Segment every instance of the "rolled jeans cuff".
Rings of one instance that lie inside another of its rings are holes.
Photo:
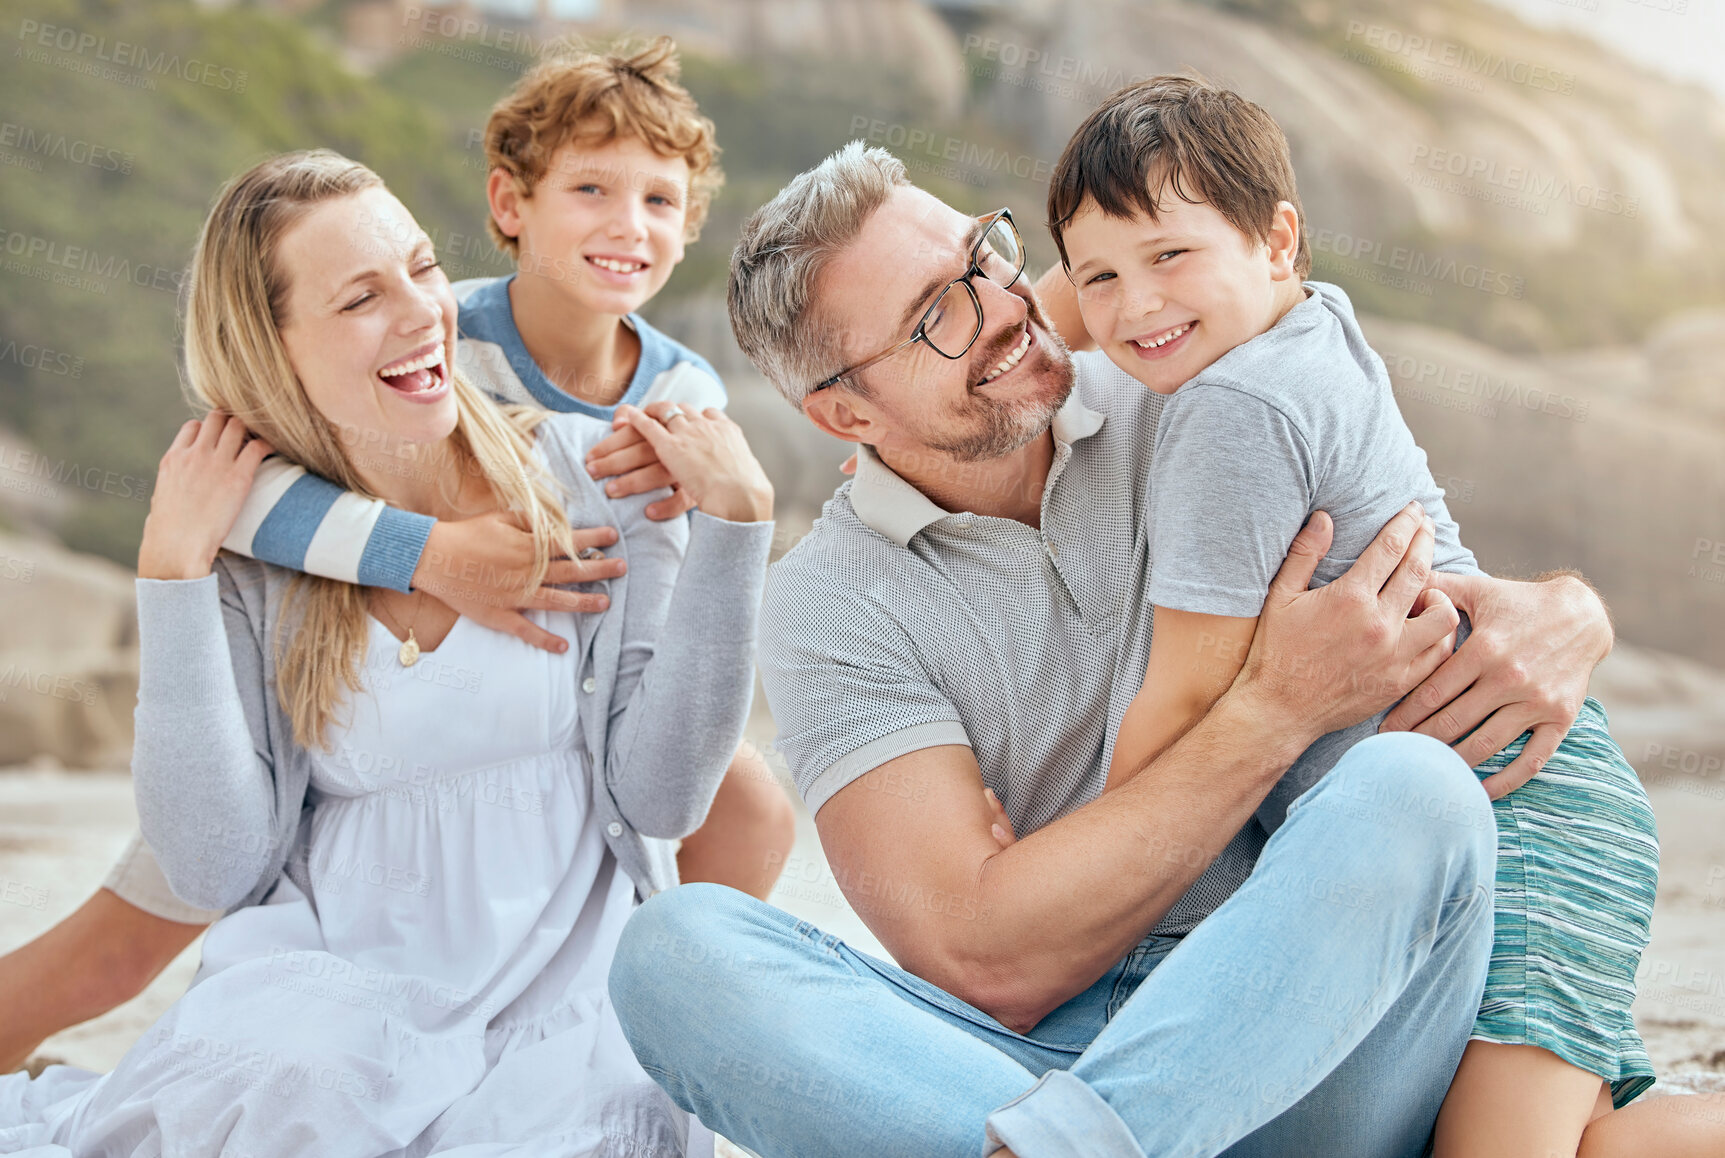
[[[990,1113],[986,1121],[985,1157],[1007,1146],[1020,1158],[1146,1158],[1125,1122],[1088,1084],[1064,1070],[1050,1070],[1025,1093]]]

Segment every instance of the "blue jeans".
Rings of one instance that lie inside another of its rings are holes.
[[[1246,883],[1184,939],[1149,937],[1093,984],[1022,1035],[937,987],[751,897],[716,885],[685,885],[649,899],[626,926],[609,979],[616,1012],[641,1063],[679,1105],[765,1158],[977,1158],[1006,1144],[1021,1158],[1166,1158],[1225,1154],[1230,1158],[1415,1158],[1422,1153],[1478,1010],[1491,944],[1495,832],[1490,804],[1465,762],[1437,740],[1402,732],[1360,742],[1293,807]],[[959,902],[932,898],[956,920],[984,918]]]

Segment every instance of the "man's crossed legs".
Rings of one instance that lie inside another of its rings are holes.
[[[648,900],[626,928],[611,975],[612,996],[636,1055],[678,1104],[765,1158],[975,1158],[1005,1145],[1022,1158],[1166,1158],[1225,1154],[1232,1158],[1414,1158],[1421,1154],[1475,1018],[1491,945],[1495,833],[1489,802],[1463,761],[1437,740],[1401,732],[1364,740],[1294,806],[1245,885],[1183,940],[1150,937],[1097,982],[1023,1036],[932,985],[751,897],[716,885],[688,885]],[[960,909],[952,919],[985,919]]]

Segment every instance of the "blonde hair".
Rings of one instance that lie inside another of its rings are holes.
[[[638,138],[663,157],[685,159],[691,176],[685,222],[685,242],[697,240],[713,197],[723,184],[715,128],[680,82],[680,64],[675,42],[661,35],[647,44],[622,41],[601,52],[575,44],[528,72],[492,109],[483,135],[488,167],[508,171],[522,195],[528,197],[548,173],[553,155],[565,144],[604,144],[623,137]],[[518,255],[519,244],[488,217],[488,231],[495,244],[512,255]]]
[[[277,257],[282,237],[317,204],[383,186],[382,179],[365,166],[327,149],[272,156],[234,179],[221,190],[202,230],[191,264],[185,322],[187,382],[197,404],[233,414],[280,455],[350,491],[372,497],[344,446],[340,431],[313,406],[293,370],[280,334],[289,284]],[[345,688],[357,694],[368,642],[368,597],[361,586],[304,574],[291,584],[273,643],[278,698],[300,745],[328,748],[327,733]],[[458,418],[450,441],[455,457],[442,476],[459,490],[463,471],[482,476],[501,505],[521,515],[535,542],[535,563],[523,580],[525,592],[539,585],[555,548],[572,553],[570,532],[555,485],[533,459],[531,432],[547,414],[525,407],[502,409],[451,369]],[[290,607],[303,611],[290,634]]]

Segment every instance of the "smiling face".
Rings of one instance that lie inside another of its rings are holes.
[[[660,290],[684,255],[690,180],[689,163],[682,157],[664,157],[639,138],[625,135],[601,144],[564,144],[553,154],[547,172],[528,196],[521,196],[508,173],[494,169],[489,188],[493,217],[500,231],[517,240],[520,275],[542,277],[553,283],[573,307],[587,312],[622,316],[634,311]]]
[[[1207,203],[1189,203],[1165,188],[1155,201],[1162,209],[1154,220],[1139,211],[1123,218],[1109,216],[1088,200],[1064,228],[1063,237],[1086,329],[1117,366],[1157,393],[1170,394],[1230,349],[1268,330],[1304,293],[1293,267],[1299,225],[1293,205],[1282,201],[1266,241],[1253,241]]]
[[[451,381],[457,331],[457,304],[429,240],[402,204],[380,186],[315,204],[282,234],[276,253],[277,268],[287,287],[280,334],[293,368],[313,407],[335,427],[349,454],[387,442],[430,443],[447,437],[456,426],[457,412]]]
[[[1037,305],[1027,277],[1006,289],[983,275],[971,279],[983,312],[982,329],[971,348],[958,359],[945,358],[921,341],[860,372],[864,395],[836,386],[809,395],[805,408],[825,413],[835,406],[847,406],[880,424],[864,439],[873,445],[932,450],[965,462],[1005,456],[1046,431],[1073,386],[1070,354]],[[854,364],[906,339],[947,282],[965,272],[966,258],[979,233],[978,222],[914,186],[900,186],[866,221],[854,242],[830,261],[820,275],[815,323],[837,326],[845,365]]]

